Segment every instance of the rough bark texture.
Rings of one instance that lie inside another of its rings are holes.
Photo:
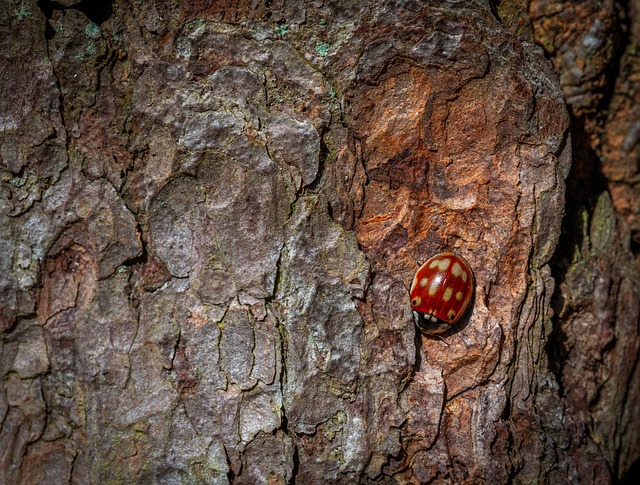
[[[630,476],[640,459],[640,333],[639,202],[640,74],[638,2],[476,1],[175,1],[132,2],[0,0],[0,377],[0,483],[242,483],[607,483]],[[410,312],[407,287],[420,262],[445,249],[460,252],[474,268],[477,286],[471,312],[443,339],[416,335]],[[562,225],[568,174],[567,217]]]
[[[534,1],[529,5],[536,38],[545,47],[559,72],[563,90],[573,116],[572,135],[574,146],[573,166],[569,181],[567,212],[563,241],[557,252],[555,275],[560,284],[554,303],[557,316],[549,349],[554,359],[555,371],[567,401],[589,424],[589,432],[607,460],[614,478],[628,477],[628,483],[638,480],[640,449],[640,368],[638,360],[640,347],[640,262],[638,255],[640,244],[640,59],[636,48],[640,45],[640,2],[617,3],[610,0],[578,2]]]

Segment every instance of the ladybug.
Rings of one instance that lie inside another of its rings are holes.
[[[436,255],[426,261],[418,270],[413,279],[410,290],[411,305],[415,322],[421,331],[427,334],[437,334],[445,332],[462,317],[468,307],[474,291],[474,279],[472,270],[466,260],[457,254],[450,252],[444,252]]]

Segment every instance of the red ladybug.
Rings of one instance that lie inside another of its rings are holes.
[[[474,292],[474,280],[472,271],[466,260],[459,255],[449,252],[445,252],[437,255],[426,261],[418,270],[413,279],[410,290],[411,305],[415,322],[422,332],[429,334],[436,334],[446,332],[465,313]]]

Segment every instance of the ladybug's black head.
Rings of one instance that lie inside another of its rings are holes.
[[[414,320],[419,329],[424,333],[429,335],[436,334],[444,333],[451,328],[450,324],[441,320],[430,314],[426,314],[422,312],[414,311],[412,312],[413,314]]]

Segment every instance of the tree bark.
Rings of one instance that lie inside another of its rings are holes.
[[[0,347],[0,483],[74,483],[270,483],[632,483],[640,458],[640,203],[638,166],[640,123],[640,3],[503,0],[498,2],[356,0],[350,1],[67,1],[0,0]],[[442,250],[459,252],[474,269],[476,288],[470,311],[441,338],[419,334],[413,322],[407,289],[420,263]]]

